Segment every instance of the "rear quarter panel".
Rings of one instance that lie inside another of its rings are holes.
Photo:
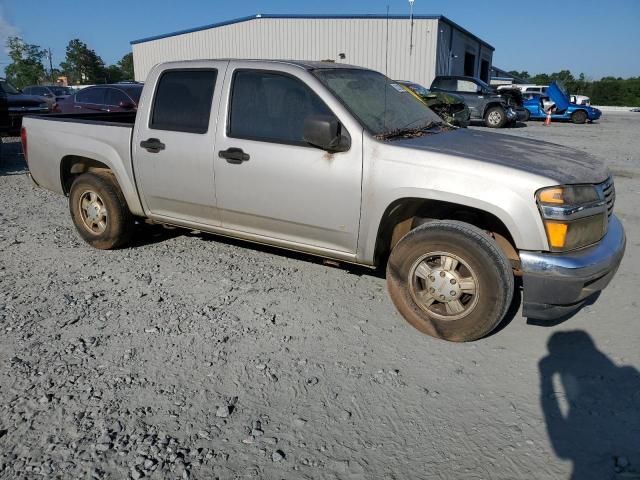
[[[32,117],[28,117],[22,122],[27,131],[28,151],[28,167],[33,178],[42,187],[60,194],[64,193],[61,178],[61,164],[64,158],[70,156],[84,157],[101,162],[108,166],[115,176],[132,213],[136,215],[144,215],[135,184],[130,153],[133,126],[67,120],[58,120]]]

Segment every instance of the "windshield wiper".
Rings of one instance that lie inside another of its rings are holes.
[[[446,126],[445,122],[431,121],[419,127],[408,127],[408,126],[393,130],[388,131],[375,135],[375,138],[379,140],[387,140],[395,138],[412,138],[421,136],[439,126],[439,131],[443,131]]]

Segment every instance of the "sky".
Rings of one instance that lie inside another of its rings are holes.
[[[415,14],[442,14],[494,46],[493,64],[506,70],[527,70],[530,74],[554,72],[567,69],[577,75],[582,72],[589,78],[640,76],[640,0],[538,0],[532,1],[504,0],[415,0],[414,9]],[[129,41],[259,13],[285,14],[385,14],[388,4],[391,14],[409,14],[409,5],[407,0],[326,0],[319,2],[284,0],[248,0],[229,2],[210,0],[112,0],[106,1],[34,0],[0,0],[0,42],[5,44],[8,36],[19,35],[27,42],[52,50],[54,67],[64,59],[65,47],[70,39],[79,38],[98,53],[107,64],[113,64],[131,50]],[[0,52],[0,70],[4,70],[9,61],[4,48]]]

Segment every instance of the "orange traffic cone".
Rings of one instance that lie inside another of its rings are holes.
[[[550,126],[551,122],[551,110],[550,108],[547,112],[547,115],[544,124],[544,126]]]

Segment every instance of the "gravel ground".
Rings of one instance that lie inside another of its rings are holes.
[[[332,268],[313,258],[187,231],[140,227],[133,248],[108,252],[93,250],[76,236],[64,198],[30,186],[17,142],[4,144],[0,174],[0,478],[111,478],[456,479],[640,479],[640,364],[638,302],[640,254],[640,115],[607,114],[600,123],[583,126],[534,123],[500,132],[554,141],[592,151],[606,158],[616,175],[618,198],[616,210],[627,228],[628,250],[617,276],[596,302],[563,323],[551,326],[528,323],[515,308],[509,325],[484,340],[468,344],[451,344],[420,335],[394,311],[381,276],[356,268]]]

